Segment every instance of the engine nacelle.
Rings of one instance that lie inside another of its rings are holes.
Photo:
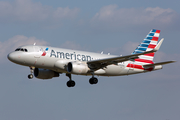
[[[42,79],[52,79],[54,77],[59,77],[59,73],[55,72],[51,70],[45,69],[35,68],[34,72],[34,76],[37,78]]]
[[[67,71],[71,73],[78,74],[86,74],[87,73],[89,69],[87,65],[87,64],[79,62],[69,62],[67,65]]]

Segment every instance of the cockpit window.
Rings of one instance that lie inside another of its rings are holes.
[[[28,50],[23,48],[18,48],[14,51],[19,51],[28,52]]]
[[[21,49],[19,48],[18,48],[14,51],[19,51]]]
[[[21,47],[20,51],[24,51],[23,47],[22,49]]]

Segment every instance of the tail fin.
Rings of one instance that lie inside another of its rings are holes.
[[[158,39],[160,34],[160,30],[152,29],[143,41],[135,50],[132,54],[142,53],[146,51],[150,51],[154,49],[156,46],[158,42]],[[140,64],[153,64],[154,54],[155,53],[151,53],[147,54],[139,56],[139,58],[134,60],[136,61],[134,62],[138,62],[139,63],[140,61]]]

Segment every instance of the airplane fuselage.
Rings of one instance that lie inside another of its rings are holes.
[[[9,57],[12,62],[22,65],[27,66],[32,66],[38,68],[48,69],[61,73],[68,73],[66,66],[69,62],[74,62],[74,61],[86,64],[87,61],[103,59],[105,58],[118,57],[114,55],[109,55],[97,53],[80,51],[76,50],[72,50],[59,48],[46,46],[23,46],[19,48],[22,49],[26,49],[29,51],[24,51],[18,50],[20,51],[15,51],[9,54]],[[125,61],[127,62],[122,62],[115,64],[109,65],[94,72],[95,75],[110,76],[117,76],[133,74],[143,72],[147,72],[150,70],[144,70],[142,66],[143,65],[139,65],[139,68],[135,68],[135,65],[132,64],[135,62],[131,61]],[[88,73],[80,73],[78,74],[85,75],[91,75],[90,71],[86,72]],[[131,66],[127,67],[130,62],[131,64]],[[63,67],[61,67],[57,66],[59,65]],[[12,61],[11,59],[12,57]]]

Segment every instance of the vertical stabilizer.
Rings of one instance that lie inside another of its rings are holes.
[[[143,41],[135,50],[132,54],[142,53],[146,51],[150,51],[154,49],[156,46],[157,45],[160,33],[160,30],[152,29]],[[141,64],[153,64],[154,54],[155,53],[150,53],[148,54],[147,54],[139,56],[139,58],[134,60],[136,61],[134,62]]]

